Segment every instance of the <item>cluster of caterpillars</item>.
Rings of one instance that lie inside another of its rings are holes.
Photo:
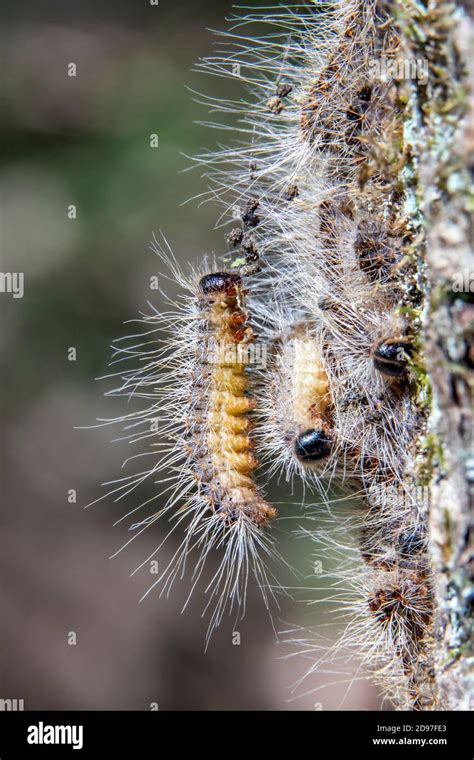
[[[406,470],[425,421],[414,400],[414,368],[423,362],[417,351],[417,323],[405,315],[422,304],[423,295],[410,252],[416,233],[407,222],[399,176],[400,167],[388,154],[387,146],[402,139],[400,92],[392,82],[388,84],[370,72],[370,62],[398,55],[398,39],[396,25],[380,3],[350,3],[339,31],[339,40],[310,85],[298,93],[294,83],[279,83],[265,106],[275,119],[293,102],[300,108],[299,137],[312,159],[319,157],[325,184],[312,206],[306,200],[313,177],[290,178],[278,202],[296,206],[295,214],[312,215],[317,232],[302,261],[292,261],[288,254],[260,253],[257,230],[265,220],[266,195],[250,195],[244,203],[241,228],[233,228],[226,239],[231,249],[241,248],[230,271],[206,275],[200,283],[201,290],[213,283],[205,306],[218,316],[215,328],[225,313],[229,340],[244,340],[242,312],[234,313],[235,303],[242,303],[243,288],[236,276],[252,275],[269,264],[278,275],[270,275],[271,289],[253,299],[257,317],[263,315],[263,334],[271,345],[269,364],[258,376],[252,443],[235,419],[222,405],[224,437],[209,426],[213,451],[220,451],[205,489],[219,477],[220,496],[212,499],[231,521],[234,509],[240,510],[263,527],[277,512],[263,501],[250,479],[257,462],[250,450],[256,444],[275,471],[275,462],[314,485],[338,473],[364,491],[367,508],[359,534],[360,554],[373,576],[364,604],[368,618],[368,636],[377,635],[398,663],[400,679],[397,689],[399,704],[423,710],[433,706],[429,635],[432,622],[433,602],[426,534],[427,509],[406,492]],[[214,370],[215,377],[227,376],[243,393],[245,367]],[[217,396],[230,392],[214,379]],[[238,415],[250,409],[247,399],[238,405]],[[246,464],[237,477],[235,464],[239,458]],[[236,489],[230,501],[226,483]],[[211,405],[214,416],[221,401]]]
[[[118,421],[144,425],[146,438],[150,421],[160,418],[157,464],[148,472],[125,481],[124,490],[171,469],[168,501],[160,510],[133,527],[148,527],[162,514],[173,514],[179,522],[189,517],[182,546],[157,581],[167,589],[186,564],[188,555],[195,547],[200,554],[193,576],[193,589],[212,548],[224,549],[223,561],[206,589],[217,604],[209,628],[217,626],[227,605],[244,608],[247,579],[251,570],[265,594],[269,587],[264,558],[273,553],[266,531],[278,511],[265,499],[255,474],[260,462],[267,464],[269,476],[297,477],[320,494],[316,507],[330,504],[333,478],[362,494],[365,514],[354,522],[362,575],[358,649],[397,706],[424,709],[435,707],[430,641],[434,607],[427,535],[427,504],[418,498],[420,481],[416,466],[427,417],[423,360],[419,350],[420,315],[425,299],[422,259],[423,236],[410,207],[409,169],[413,156],[403,124],[410,101],[405,85],[383,76],[383,65],[400,55],[400,34],[392,7],[408,13],[396,0],[349,0],[339,3],[309,6],[307,14],[288,13],[288,31],[279,15],[280,38],[273,32],[256,46],[250,37],[246,53],[243,35],[231,60],[233,69],[245,66],[247,53],[257,94],[252,103],[228,101],[223,110],[240,112],[244,137],[252,133],[252,144],[205,155],[206,176],[215,183],[210,195],[221,197],[230,220],[225,264],[204,265],[188,280],[168,255],[163,255],[180,285],[188,291],[183,308],[150,317],[152,332],[169,332],[162,349],[134,347],[146,362],[122,374],[124,395],[137,387],[151,402],[149,409]],[[213,57],[203,68],[224,70],[230,61]],[[221,166],[227,162],[234,166],[228,174]]]
[[[328,292],[337,292],[342,263],[348,255],[336,245],[338,217],[346,216],[348,226],[354,218],[358,219],[353,240],[354,262],[366,280],[361,282],[359,296],[372,302],[372,311],[382,324],[393,325],[395,334],[386,334],[370,346],[370,358],[374,369],[383,379],[385,387],[379,395],[378,409],[372,410],[364,424],[378,424],[381,440],[386,436],[382,426],[388,421],[383,408],[411,408],[408,438],[398,444],[412,446],[424,423],[413,404],[410,366],[415,355],[416,325],[400,317],[407,303],[418,306],[422,295],[414,280],[407,289],[412,273],[408,258],[402,260],[412,241],[413,232],[408,226],[396,171],[383,156],[385,145],[401,135],[398,88],[366,78],[367,45],[374,60],[397,54],[396,26],[382,10],[374,23],[364,23],[364,12],[373,13],[374,9],[358,3],[347,19],[347,25],[334,55],[310,92],[309,102],[304,105],[301,126],[305,139],[319,145],[319,151],[329,155],[330,173],[339,172],[335,184],[345,186],[338,197],[324,206],[321,228],[329,251],[330,264],[325,268],[330,281]],[[373,586],[366,603],[376,627],[382,629],[381,636],[399,659],[405,682],[394,691],[402,704],[418,709],[433,708],[433,675],[430,657],[430,631],[432,623],[433,603],[427,541],[427,509],[413,493],[406,493],[406,471],[391,463],[397,460],[397,441],[386,440],[386,444],[362,452],[358,474],[367,493],[367,510],[360,536],[361,556],[373,572]],[[359,332],[372,333],[369,319],[365,325],[363,308],[360,327],[351,318],[344,336],[356,345]],[[331,320],[326,318],[328,359],[331,363],[331,343],[339,341],[339,334],[331,334]],[[364,417],[362,392],[353,404]],[[351,441],[345,441],[346,459],[354,456]],[[379,488],[384,497],[373,497],[372,487]],[[334,102],[341,104],[334,122]],[[346,53],[347,45],[351,45],[350,66]],[[340,75],[341,59],[345,67],[344,75]],[[351,75],[356,86],[348,86]],[[387,499],[387,489],[393,493]]]

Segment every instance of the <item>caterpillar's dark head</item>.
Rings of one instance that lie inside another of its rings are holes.
[[[294,447],[295,455],[301,462],[306,463],[316,462],[328,456],[331,452],[332,440],[323,429],[310,429],[298,435],[295,441]]]
[[[409,361],[413,353],[414,347],[405,337],[389,338],[379,343],[373,353],[373,360],[375,369],[383,374],[394,377],[401,377],[405,375],[408,369]]]
[[[203,276],[199,282],[199,290],[204,294],[209,295],[222,293],[226,293],[235,289],[241,282],[241,276],[235,273],[223,272],[215,272]]]

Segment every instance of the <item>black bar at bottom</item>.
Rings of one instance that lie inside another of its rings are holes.
[[[19,760],[25,757],[52,758],[99,758],[128,757],[139,760],[151,756],[157,759],[187,752],[220,757],[258,751],[265,752],[265,760],[278,750],[278,756],[289,748],[294,756],[316,757],[323,754],[331,760],[333,751],[338,757],[351,757],[353,753],[375,757],[396,756],[424,758],[445,757],[472,760],[472,714],[465,712],[454,713],[440,712],[419,713],[367,712],[165,712],[64,712],[0,712],[0,760]]]

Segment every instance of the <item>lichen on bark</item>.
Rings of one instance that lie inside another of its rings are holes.
[[[472,436],[472,406],[474,313],[472,267],[472,220],[473,198],[469,175],[472,164],[473,133],[472,116],[472,84],[467,65],[469,46],[472,42],[472,21],[465,9],[443,2],[397,2],[402,44],[400,55],[428,60],[427,82],[414,81],[399,84],[407,105],[405,112],[405,135],[409,135],[411,156],[409,177],[415,195],[411,211],[420,230],[418,268],[426,296],[419,341],[425,357],[430,393],[429,418],[424,440],[420,442],[422,475],[430,490],[429,530],[435,595],[433,633],[433,665],[437,707],[443,709],[469,709],[474,687],[472,639],[473,572],[472,517],[471,510],[473,491]]]

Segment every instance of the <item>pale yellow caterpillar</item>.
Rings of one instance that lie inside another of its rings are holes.
[[[261,448],[270,463],[270,473],[285,468],[289,479],[297,474],[304,479],[308,478],[319,485],[320,492],[325,492],[321,477],[331,471],[335,446],[332,413],[332,396],[321,339],[312,325],[303,322],[290,326],[281,325],[281,331],[274,343],[274,350],[270,365],[262,375],[258,406],[261,419],[258,434]]]

